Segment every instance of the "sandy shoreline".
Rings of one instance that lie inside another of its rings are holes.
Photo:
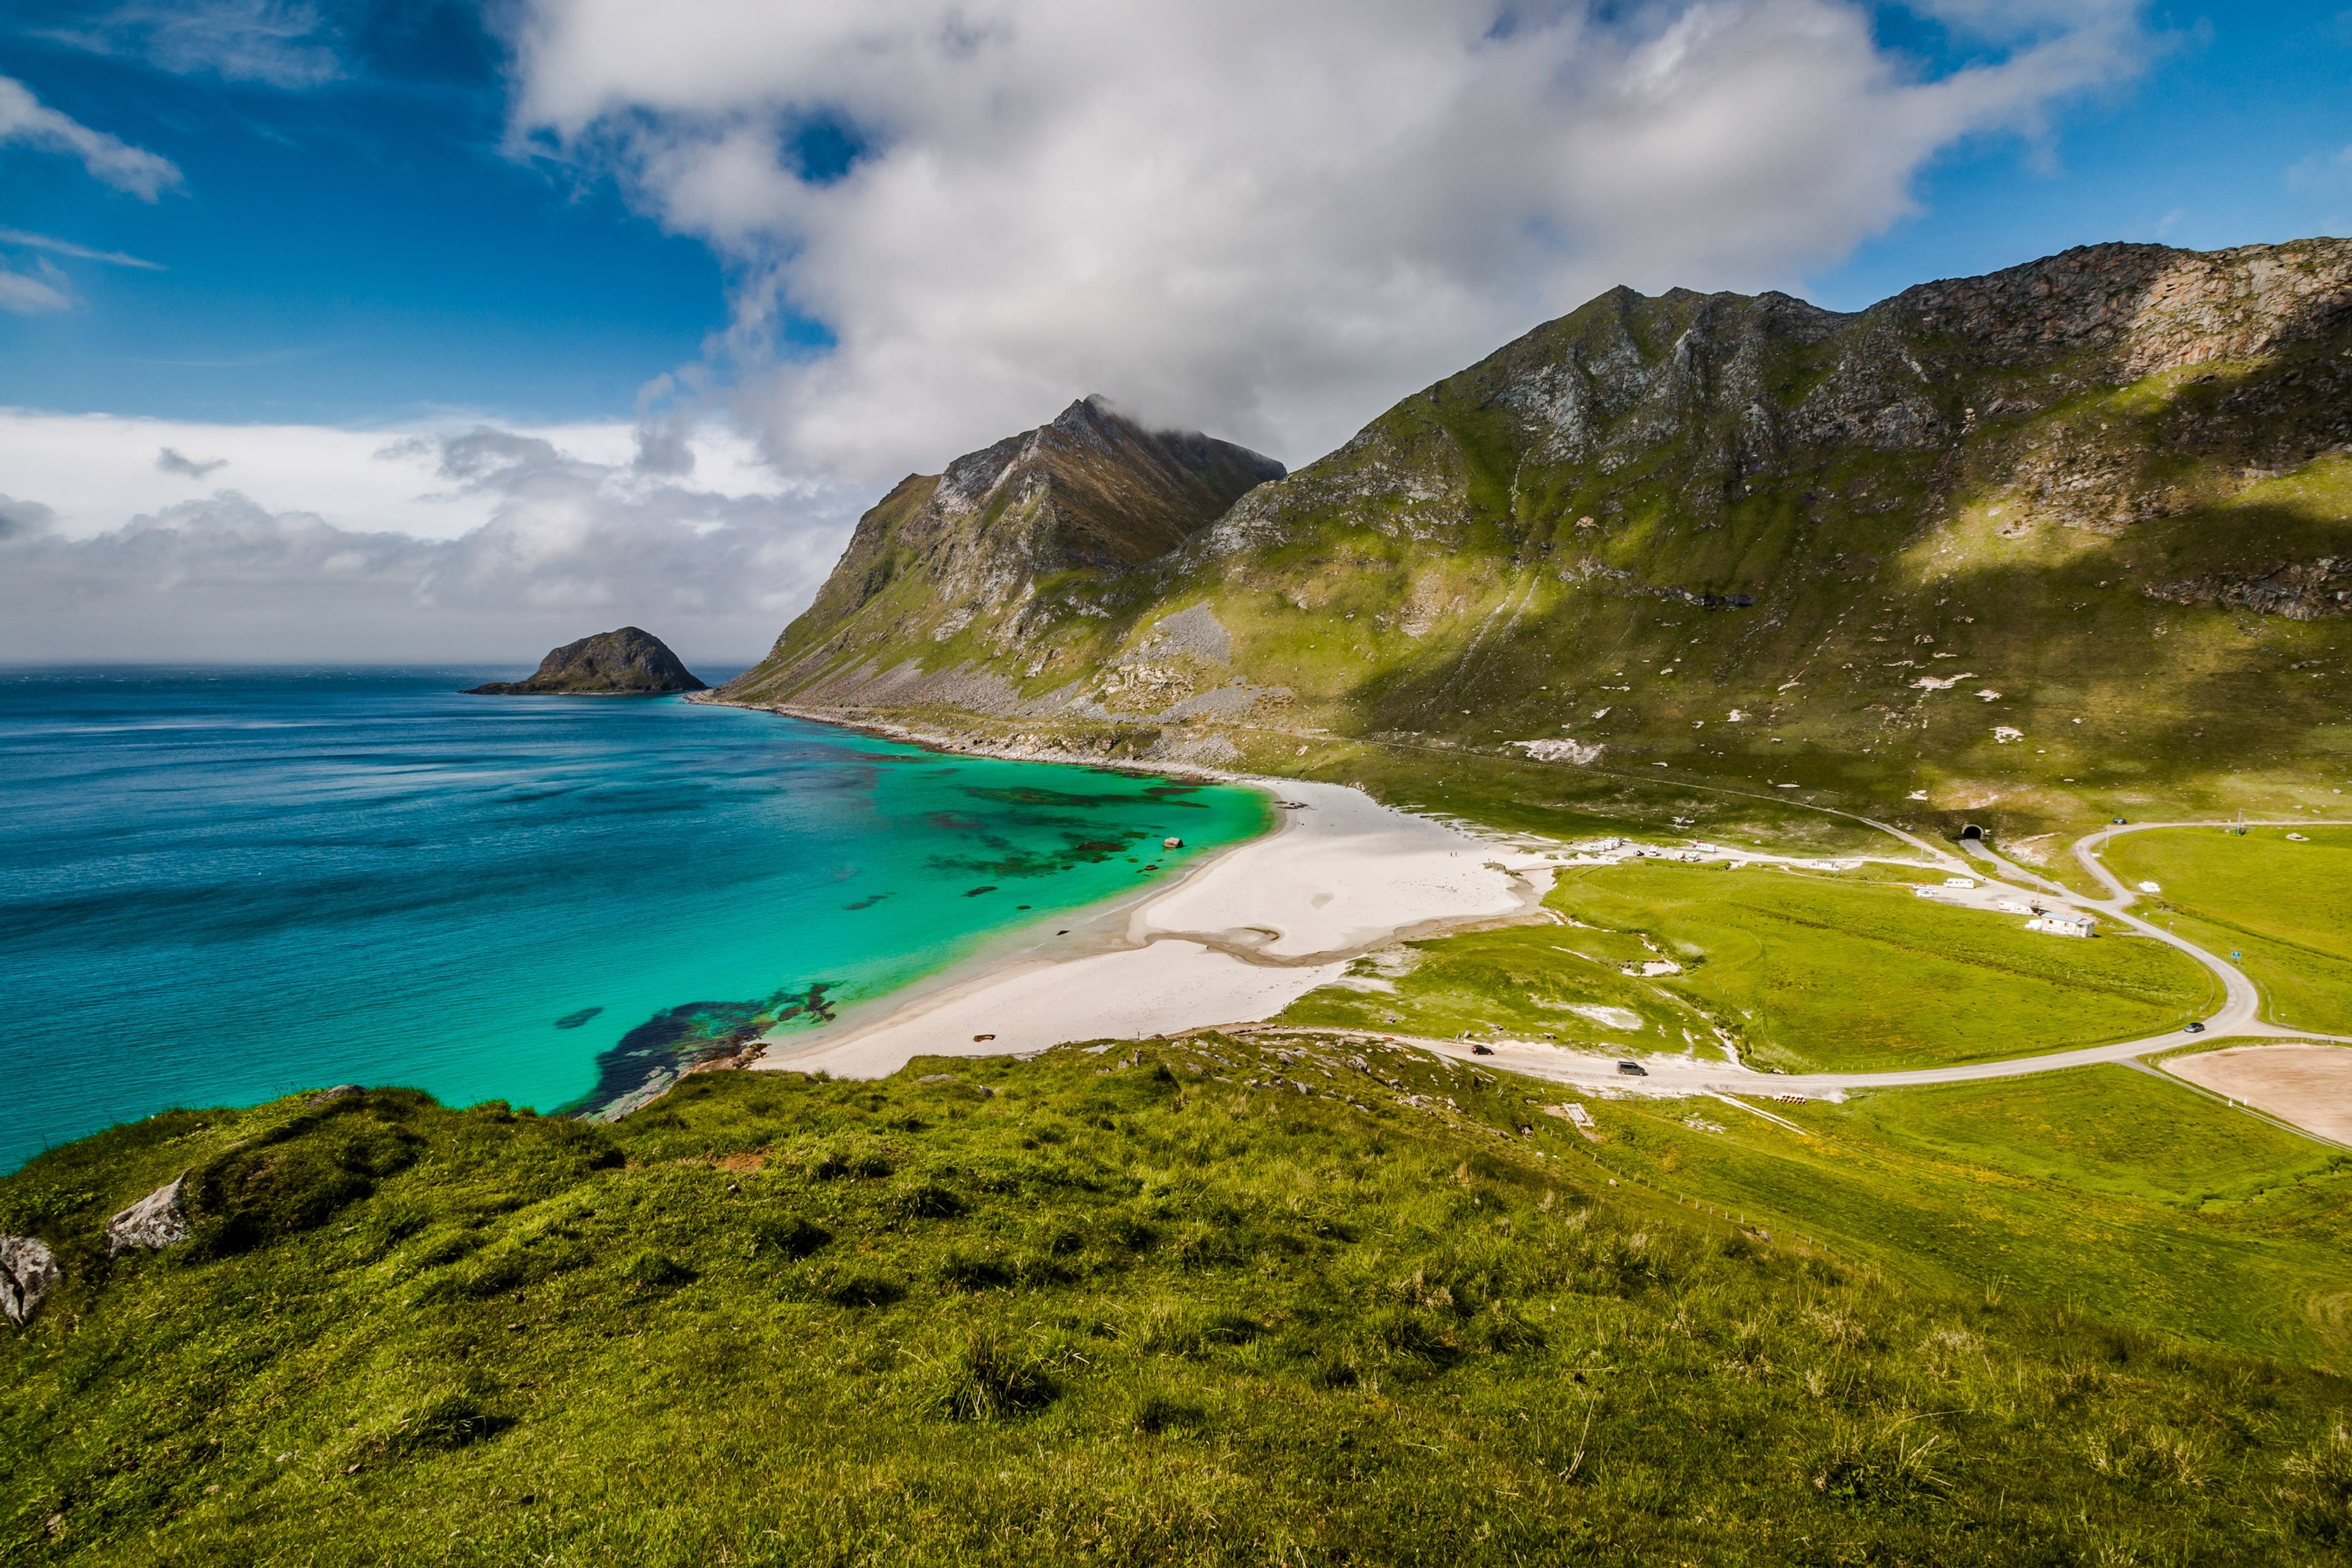
[[[1276,830],[1213,856],[1128,909],[1123,923],[1105,922],[1080,942],[995,955],[883,1005],[874,1015],[818,1037],[793,1033],[772,1041],[755,1068],[875,1078],[896,1071],[914,1057],[1021,1054],[1075,1040],[1140,1037],[1265,1019],[1344,973],[1350,961],[1384,943],[1508,917],[1535,908],[1550,884],[1549,861],[1389,807],[1352,787],[1216,774],[1218,782],[1260,788],[1298,808],[1282,809]],[[1207,774],[1207,769],[1151,768],[1152,773]]]

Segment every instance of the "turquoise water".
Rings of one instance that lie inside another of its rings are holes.
[[[939,970],[996,935],[1134,890],[1265,826],[1255,793],[1061,766],[945,756],[824,726],[677,700],[466,699],[455,691],[498,671],[48,671],[0,673],[0,1171],[50,1144],[170,1106],[251,1101],[334,1081],[419,1086],[455,1104],[497,1098],[549,1110],[605,1103],[696,1053],[768,1024],[823,1029],[837,1010]]]

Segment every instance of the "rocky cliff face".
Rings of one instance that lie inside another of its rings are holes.
[[[656,695],[708,689],[659,639],[636,627],[627,626],[562,646],[547,655],[537,671],[524,681],[491,683],[470,689],[469,694],[510,695]]]
[[[927,580],[954,586],[916,615],[869,591],[855,637],[795,643],[796,660],[765,692],[822,705],[974,716],[1022,738],[1093,731],[1096,749],[1276,763],[1333,738],[1780,775],[1841,768],[1872,793],[2085,788],[2326,754],[2345,717],[2352,523],[2352,241],[2316,240],[2206,254],[2126,244],[2085,247],[1983,278],[1923,284],[1857,314],[1830,312],[1783,295],[1611,292],[1395,405],[1328,458],[1244,492],[1225,514],[1158,559],[1073,585],[1033,553],[989,552]],[[865,529],[843,568],[882,554]],[[933,504],[905,488],[877,511]]]
[[[791,691],[813,670],[848,654],[905,642],[934,647],[961,638],[997,657],[1017,650],[1040,620],[1087,610],[1089,591],[1171,553],[1255,486],[1284,475],[1283,465],[1241,447],[1190,433],[1148,430],[1094,397],[1075,402],[1051,423],[953,460],[940,476],[910,476],[861,519],[846,552],[807,612],[784,631],[767,661],[727,688],[728,696],[755,699]]]

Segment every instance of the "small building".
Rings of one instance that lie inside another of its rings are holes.
[[[2065,910],[2042,910],[2027,922],[2027,930],[2073,937],[2088,938],[2095,934],[2095,922],[2092,917]]]

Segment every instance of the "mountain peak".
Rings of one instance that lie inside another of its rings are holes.
[[[1090,393],[1074,400],[1051,422],[1053,426],[1063,427],[1095,426],[1112,421],[1132,424],[1104,395]]]
[[[910,635],[942,644],[969,629],[993,647],[1020,640],[1045,581],[1055,584],[1053,601],[1119,578],[1171,554],[1223,514],[1244,492],[1286,474],[1284,465],[1252,450],[1193,432],[1147,429],[1097,393],[1076,399],[1048,423],[958,458],[937,478],[908,479],[862,518],[843,558],[807,611],[784,631],[769,660],[729,687],[730,695],[751,697],[845,651]]]

